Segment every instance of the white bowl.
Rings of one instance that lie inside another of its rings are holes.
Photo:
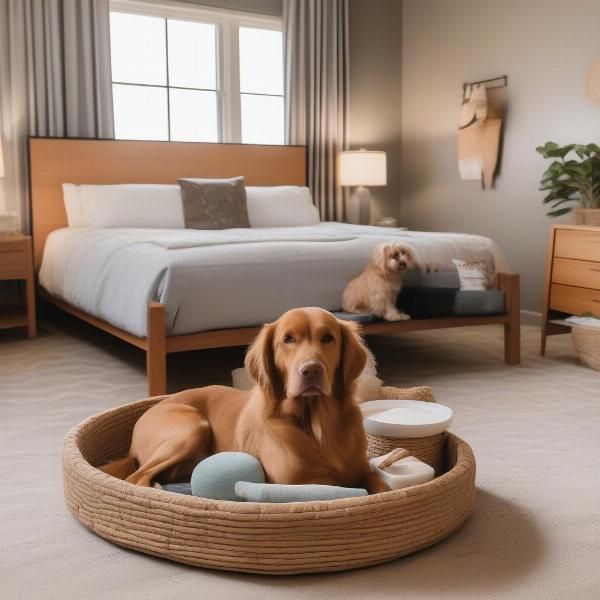
[[[364,427],[367,432],[376,435],[395,438],[416,438],[432,436],[444,432],[452,422],[453,411],[448,407],[436,403],[410,400],[376,400],[362,403],[360,407],[364,417]]]

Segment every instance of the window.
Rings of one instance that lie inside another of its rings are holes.
[[[112,0],[110,17],[111,51],[115,136],[120,139],[166,140],[202,142],[237,142],[263,144],[284,144],[283,46],[280,19],[266,16],[249,16],[242,13],[184,6]]]

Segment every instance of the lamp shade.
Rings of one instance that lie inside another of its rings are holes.
[[[373,151],[359,150],[357,151],[347,151],[341,152],[338,156],[338,172],[339,184],[343,186],[382,186],[387,184],[386,152],[380,151]]]

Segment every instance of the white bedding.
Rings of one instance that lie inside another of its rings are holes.
[[[374,245],[395,238],[413,248],[417,264],[438,269],[453,268],[451,259],[484,260],[492,271],[508,270],[502,254],[490,238],[462,234],[412,232],[384,228],[336,223],[321,223],[316,226],[208,231],[190,230],[66,228],[54,231],[48,238],[39,277],[41,285],[50,293],[81,309],[137,336],[146,336],[146,308],[149,301],[158,300],[166,305],[168,335],[177,335],[214,329],[249,326],[275,319],[287,309],[299,306],[319,306],[331,310],[339,310],[343,288],[368,264]]]

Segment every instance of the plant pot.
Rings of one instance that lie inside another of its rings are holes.
[[[576,224],[579,225],[584,225],[591,226],[600,227],[600,209],[593,209],[575,208]]]

